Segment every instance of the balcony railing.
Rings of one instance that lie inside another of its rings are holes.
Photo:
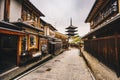
[[[32,25],[32,26],[37,28],[43,30],[43,29],[40,24],[32,20],[28,20],[30,21],[23,21],[30,25]]]

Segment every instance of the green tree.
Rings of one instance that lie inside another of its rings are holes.
[[[79,45],[81,42],[83,45],[83,42],[80,36],[78,35],[74,35],[76,36],[73,36],[69,39],[71,39],[70,42],[71,45]]]

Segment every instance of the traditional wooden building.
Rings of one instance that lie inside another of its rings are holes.
[[[67,49],[68,47],[68,35],[61,33],[56,31],[55,34],[55,38],[57,38],[61,40],[62,40],[62,47],[63,49]]]
[[[40,19],[40,21],[41,29],[44,31],[39,33],[43,36],[40,36],[40,45],[41,43],[40,50],[42,47],[42,45],[47,45],[47,52],[49,53],[50,52],[49,43],[51,39],[55,37],[55,32],[56,30],[53,26],[42,19]]]
[[[62,47],[61,46],[62,43],[61,42],[57,37],[56,39],[55,32],[58,30],[50,24],[45,21],[41,19],[41,26],[43,27],[44,31],[43,35],[47,37],[48,41],[48,46],[47,44],[48,48],[48,51],[49,53],[54,55],[58,53],[57,52],[61,50]],[[61,45],[58,45],[59,44]]]
[[[57,31],[57,29],[49,23],[48,23],[45,21],[41,19],[41,26],[44,31],[43,35],[45,36],[54,38],[55,36],[55,31]]]
[[[73,36],[77,34],[78,33],[74,33],[78,31],[76,29],[78,28],[74,26],[72,24],[72,18],[70,21],[70,26],[69,26],[65,29],[68,31],[66,31],[68,36]]]
[[[14,33],[9,33],[6,31],[9,35],[17,35],[18,32],[19,37],[14,38],[16,39],[16,38],[18,39],[16,43],[17,50],[16,55],[17,55],[16,60],[16,64],[19,65],[21,63],[22,59],[21,57],[23,56],[30,55],[32,57],[36,57],[41,55],[41,50],[40,45],[41,47],[40,40],[41,36],[42,36],[41,32],[45,32],[44,31],[41,27],[40,17],[43,16],[45,16],[28,0],[0,0],[0,21],[1,21],[5,22],[7,27],[9,31],[9,27],[10,28],[12,28],[13,30]],[[13,25],[17,27],[20,30],[18,30],[14,32],[14,30],[15,29],[17,28],[13,28],[11,27],[13,26],[8,26],[7,24]],[[9,45],[15,44],[14,41]],[[7,40],[9,37],[7,38],[3,38]],[[24,37],[23,34],[21,32],[24,32]],[[4,31],[2,30],[1,30],[2,32]],[[0,45],[2,45],[1,43]],[[14,34],[15,33],[17,34]]]
[[[84,49],[100,60],[100,61],[104,63],[108,66],[114,70],[118,73],[120,73],[120,49],[119,51],[120,43],[120,22],[119,24],[120,20],[120,0],[96,0],[86,20],[85,21],[86,23],[90,23],[90,27],[91,31],[83,37],[85,45],[84,43]]]
[[[18,27],[15,25],[8,23],[9,22],[0,21],[0,73],[1,73],[6,70],[12,68],[19,62],[16,61],[19,61],[19,58],[18,58],[21,53],[21,36],[22,38],[25,34],[25,32],[20,30],[22,30],[22,28]]]
[[[48,41],[49,53],[52,54],[57,54],[58,51],[59,53],[62,48],[67,48],[67,46],[66,46],[68,42],[67,39],[68,41],[68,36],[57,31],[57,29],[55,27],[41,19],[41,26],[42,26],[44,30],[44,34],[43,32],[44,36],[46,36],[48,38],[49,42]]]

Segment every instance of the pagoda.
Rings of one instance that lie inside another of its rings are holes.
[[[72,19],[70,19],[70,27],[69,25],[66,29],[68,30],[66,31],[68,36],[70,37],[76,35],[78,34],[74,32],[76,32],[79,31],[75,29],[79,28],[72,25]]]

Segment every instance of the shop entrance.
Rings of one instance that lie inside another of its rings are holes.
[[[0,73],[2,73],[16,66],[17,60],[17,54],[18,40],[18,36],[14,35],[0,34]]]

